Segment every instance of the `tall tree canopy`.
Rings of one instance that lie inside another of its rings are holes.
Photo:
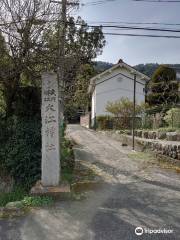
[[[176,73],[174,70],[167,66],[163,65],[161,65],[154,73],[150,82],[149,83],[149,93],[147,98],[150,106],[160,106],[162,110],[163,109],[169,106],[171,106],[175,104],[179,101],[178,96],[178,83],[176,80]]]
[[[105,39],[101,28],[97,27],[90,29],[86,23],[79,17],[76,19],[70,16],[67,21],[66,32],[67,32],[66,36],[65,51],[65,65],[64,63],[65,71],[65,93],[69,92],[66,99],[71,99],[74,94],[75,88],[76,74],[81,66],[85,64],[92,64],[92,60],[96,58],[100,54],[102,53],[102,50],[105,44]],[[56,24],[55,29],[48,29],[48,32],[45,33],[44,40],[46,43],[46,47],[48,50],[48,59],[51,59],[50,64],[50,68],[54,68],[56,71],[58,60],[57,62],[58,39],[58,30],[57,32],[58,25]]]
[[[20,88],[25,85],[32,86],[40,86],[40,80],[41,72],[45,70],[51,70],[56,71],[58,66],[58,62],[57,58],[58,54],[58,33],[60,21],[57,21],[60,14],[59,5],[55,4],[48,0],[1,0],[0,5],[0,20],[1,22],[0,31],[3,35],[6,42],[1,46],[5,46],[6,60],[2,60],[7,68],[2,67],[0,70],[0,76],[3,88],[3,92],[6,103],[6,111],[9,116],[13,111],[13,103],[16,99],[17,94]],[[66,99],[71,98],[75,90],[76,73],[82,64],[90,63],[99,54],[101,54],[105,41],[101,28],[89,28],[85,22],[79,17],[76,19],[68,16],[66,26],[65,60],[64,64],[65,72],[65,93],[68,93]]]

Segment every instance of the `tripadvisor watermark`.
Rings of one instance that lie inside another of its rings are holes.
[[[172,234],[173,232],[173,230],[171,229],[167,229],[163,228],[159,229],[153,229],[138,227],[136,227],[135,230],[135,234],[139,236],[143,235],[144,234]]]

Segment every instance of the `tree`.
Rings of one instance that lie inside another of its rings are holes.
[[[88,78],[91,79],[93,70],[92,67],[93,63],[92,60],[102,53],[102,50],[105,44],[105,39],[101,27],[89,28],[87,24],[84,20],[79,17],[76,19],[70,16],[67,20],[66,33],[65,56],[65,65],[64,73],[65,71],[64,85],[65,107],[65,115],[68,119],[74,117],[71,115],[78,115],[77,112],[81,109],[85,109],[85,104],[82,99],[87,99],[87,94],[85,92],[87,88],[89,82]],[[49,67],[56,72],[58,60],[57,62],[58,37],[57,24],[56,24],[53,29],[48,29],[44,36],[44,40],[47,51],[49,62]],[[81,81],[83,81],[85,85],[83,87],[84,94],[80,94],[86,96],[81,99],[78,95],[81,91],[80,89]],[[81,100],[83,103],[79,104]],[[86,79],[83,80],[82,77]]]
[[[167,111],[165,116],[164,117],[165,122],[169,125],[168,126],[173,128],[174,127],[180,128],[180,108],[171,108],[171,109]]]
[[[148,87],[149,89],[149,93],[147,97],[148,102],[151,107],[158,107],[162,110],[169,106],[176,104],[178,101],[178,83],[176,80],[176,73],[174,70],[167,66],[163,65],[161,65],[154,73]]]
[[[117,123],[120,127],[121,128],[126,128],[130,127],[131,123],[131,119],[133,116],[133,102],[131,101],[127,98],[122,97],[121,99],[114,102],[108,102],[106,107],[106,111],[112,114],[117,119]],[[140,104],[142,105],[136,105],[136,115],[137,115],[143,112],[145,108],[145,104]]]
[[[84,113],[89,110],[90,104],[90,97],[88,93],[88,89],[90,81],[90,80],[96,73],[92,64],[82,64],[77,72],[75,80],[73,86],[72,84],[72,88],[71,92],[72,98],[70,99],[68,98],[66,102],[65,109],[65,115],[68,120],[74,122],[79,121],[80,114],[83,113]]]
[[[98,74],[99,73],[100,73],[114,66],[112,65],[114,64],[107,62],[99,61],[95,61],[94,63],[94,67]]]
[[[42,52],[43,46],[42,36],[44,31],[49,25],[51,23],[47,23],[50,17],[49,13],[53,10],[51,9],[49,1],[35,0],[1,0],[0,7],[0,18],[1,24],[0,29],[1,33],[5,36],[8,53],[6,58],[3,62],[7,68],[1,68],[0,76],[3,89],[3,93],[6,104],[6,113],[7,117],[13,114],[13,102],[14,102],[20,87],[23,83],[28,82],[28,84],[34,84],[39,79],[42,68],[44,61],[44,56]]]
[[[105,39],[101,27],[89,28],[87,24],[84,20],[79,17],[76,19],[73,17],[69,17],[67,20],[66,33],[65,56],[65,80],[64,78],[65,83],[65,87],[66,103],[71,100],[74,94],[76,86],[76,75],[83,64],[92,64],[92,60],[102,53],[102,50],[105,44]],[[57,65],[58,61],[57,60],[58,38],[57,23],[55,29],[48,29],[44,36],[44,40],[48,55],[48,59],[52,59],[50,61],[51,68],[55,70],[57,69]]]
[[[21,86],[27,85],[30,86],[39,86],[41,73],[44,70],[50,70],[57,71],[58,65],[57,57],[58,49],[58,31],[59,27],[57,21],[60,11],[59,6],[58,8],[48,0],[2,0],[0,4],[0,17],[1,23],[0,30],[3,34],[7,42],[6,44],[8,51],[7,57],[8,61],[8,67],[6,72],[4,67],[0,74],[3,87],[3,94],[6,101],[6,110],[7,116],[13,114],[13,103]],[[84,21],[80,18],[75,19],[73,18],[68,18],[67,25],[67,30],[65,52],[65,80],[66,84],[65,88],[66,99],[71,99],[74,93],[76,73],[82,64],[89,63],[99,54],[101,54],[105,42],[101,27],[90,29]]]
[[[91,78],[95,75],[95,71],[93,67],[90,64],[86,64],[81,66],[77,74],[76,81],[75,91],[73,99],[76,104],[78,107],[80,109],[85,112],[89,107],[90,103],[90,97],[89,99],[88,89],[90,81]]]
[[[6,112],[6,106],[7,106],[9,101],[8,100],[11,94],[11,88],[10,81],[8,78],[9,72],[11,72],[12,67],[12,63],[11,58],[7,49],[7,48],[4,37],[3,36],[0,31],[0,56],[1,54],[0,61],[0,109],[1,113],[4,112]]]
[[[159,64],[155,63],[149,63],[145,64],[139,64],[133,67],[136,67],[134,68],[141,72],[150,77],[152,77],[152,76],[154,72],[159,66]]]

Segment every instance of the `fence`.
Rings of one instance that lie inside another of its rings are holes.
[[[165,127],[176,128],[180,128],[180,109],[176,110],[171,109],[165,114],[159,113],[153,114],[149,114],[145,116],[144,117],[142,120],[142,128],[153,129],[161,128]]]
[[[175,111],[172,107],[172,109],[165,113],[146,114],[140,117],[136,117],[135,120],[135,128],[138,129],[155,129],[167,127],[170,128],[180,128],[180,109],[176,108]],[[109,129],[132,129],[132,117],[118,117],[118,118],[107,115],[108,116],[98,116],[96,119],[96,125],[95,127],[100,129],[102,130]]]
[[[121,117],[117,118],[118,117],[104,116],[98,116],[96,119],[96,125],[95,127],[102,130],[109,129],[109,130],[114,129],[118,130],[119,129],[132,129],[132,122],[133,118],[132,117],[126,118]],[[142,118],[138,117],[136,117],[135,120],[135,126],[136,128],[140,128],[142,125]]]

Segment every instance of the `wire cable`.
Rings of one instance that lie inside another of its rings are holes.
[[[118,36],[122,36],[137,37],[144,37],[159,38],[164,38],[179,39],[180,37],[180,36],[172,35],[159,35],[143,34],[135,34],[121,33],[103,32],[104,35]]]
[[[131,1],[142,2],[147,2],[160,3],[180,3],[180,1],[178,0],[171,0],[173,1],[167,0],[133,0]]]
[[[154,28],[146,28],[134,27],[122,26],[118,26],[110,25],[112,26],[102,25],[90,25],[86,24],[72,23],[67,21],[66,23],[70,25],[71,24],[73,24],[79,26],[85,26],[93,28],[99,27],[104,28],[102,27],[106,28],[110,27],[110,28],[114,27],[120,30],[124,29],[129,30],[140,30],[157,31],[161,31],[166,32],[164,31],[180,33],[180,30],[176,29],[177,30],[172,29]],[[120,36],[124,36],[139,37],[164,38],[170,38],[179,39],[180,37],[180,36],[176,35],[162,35],[144,34],[139,34],[121,33],[107,32],[102,33],[105,35]],[[19,22],[17,21],[18,22],[8,22],[5,24],[0,24],[0,26],[5,26],[17,23]],[[52,22],[57,22],[57,20],[44,20],[43,23]],[[19,21],[20,22],[25,21],[27,21],[27,19],[26,19]],[[39,24],[42,24],[41,20]],[[37,22],[36,23],[37,25]]]
[[[173,26],[180,26],[180,23],[171,23],[155,22],[134,22],[118,21],[87,21],[92,24],[95,23],[100,25],[103,24],[120,24],[135,25],[158,25]]]
[[[80,4],[83,6],[89,6],[100,5],[111,2],[118,1],[116,0],[103,0],[99,1],[94,1]]]
[[[126,29],[131,30],[138,30],[153,31],[158,31],[167,32],[171,32],[180,33],[180,29],[170,29],[156,28],[140,27],[132,27],[126,26],[110,25],[88,25],[88,27],[93,27],[93,28],[97,27],[108,28]]]

